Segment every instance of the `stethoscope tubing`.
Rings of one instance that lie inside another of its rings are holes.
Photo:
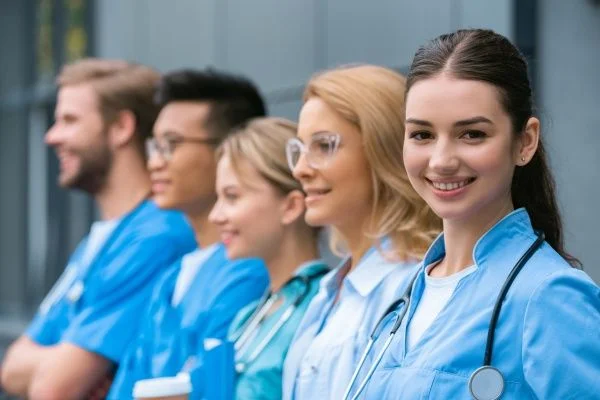
[[[266,347],[287,321],[290,319],[297,307],[296,305],[290,305],[284,312],[273,327],[261,341],[250,355],[247,363],[249,363],[256,359],[256,358]]]
[[[310,276],[306,276],[302,275],[293,277],[283,285],[284,287],[296,280],[301,280],[303,289],[283,312],[279,318],[273,326],[250,355],[247,360],[242,363],[236,363],[236,365],[241,365],[245,366],[253,362],[263,351],[292,316],[294,312],[310,292],[310,280],[325,273],[324,272]],[[269,296],[258,311],[250,318],[253,320],[244,327],[242,333],[234,345],[236,352],[236,360],[240,360],[247,352],[247,348],[251,338],[257,331],[264,318],[269,310],[279,297],[277,293]],[[243,338],[243,343],[237,347],[237,345]],[[236,368],[240,372],[241,366]]]
[[[398,314],[386,341],[377,356],[375,360],[369,369],[365,377],[360,384],[352,399],[353,400],[357,399],[364,389],[384,356],[401,324],[410,304],[410,298],[412,291],[412,287],[417,278],[418,274],[415,274],[401,298],[390,305],[378,322],[371,335],[351,378],[342,398],[343,400],[347,400],[355,383],[359,373],[363,366],[369,353],[378,337],[381,326],[387,315],[394,311],[401,305],[403,305],[402,309]]]
[[[246,344],[250,339],[252,335],[266,314],[275,302],[277,300],[275,296],[270,293],[270,291],[267,291],[264,296],[263,300],[259,304],[255,312],[251,315],[246,324],[241,328],[242,332],[234,344],[234,350],[237,352],[242,350]]]
[[[399,313],[387,339],[367,373],[365,377],[360,384],[351,400],[356,400],[365,388],[389,347],[396,333],[399,328],[410,305],[410,299],[412,292],[412,288],[418,275],[418,273],[410,283],[402,297],[391,305],[386,311],[377,324],[357,365],[343,396],[343,400],[348,400],[351,391],[371,349],[379,335],[380,326],[388,314],[403,304],[403,308]],[[539,232],[535,241],[527,250],[514,266],[508,276],[500,291],[493,310],[488,330],[484,358],[482,366],[491,366],[495,330],[497,322],[504,299],[514,280],[524,266],[531,257],[543,243],[545,239],[543,232]]]
[[[500,291],[493,310],[489,325],[483,362],[483,366],[490,366],[491,364],[494,340],[495,330],[503,302],[506,295],[516,277],[531,257],[543,243],[545,239],[545,235],[541,231],[534,242],[517,262],[511,271]]]

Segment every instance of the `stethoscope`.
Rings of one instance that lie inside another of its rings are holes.
[[[237,373],[243,373],[246,369],[262,352],[291,317],[295,311],[306,298],[310,292],[311,287],[310,284],[311,280],[329,272],[326,268],[312,274],[295,276],[288,280],[282,287],[286,287],[294,282],[301,282],[302,289],[290,303],[264,337],[244,361],[241,361],[248,352],[251,340],[258,331],[265,318],[272,307],[282,296],[280,292],[272,293],[268,290],[265,294],[254,312],[247,321],[240,329],[241,333],[234,343],[235,359],[235,368]]]
[[[501,309],[503,301],[514,280],[527,262],[543,243],[545,239],[544,233],[538,233],[535,241],[513,267],[502,287],[494,306],[488,329],[483,364],[471,374],[468,383],[469,390],[474,400],[498,400],[503,393],[505,384],[501,371],[491,365],[495,330]],[[376,325],[361,356],[343,396],[343,400],[347,400],[370,351],[381,332],[383,323],[387,318],[387,316],[402,306],[397,315],[389,335],[382,348],[375,359],[351,400],[356,400],[365,388],[389,347],[409,308],[413,285],[417,279],[418,273],[412,279],[406,290],[400,298],[390,305]]]

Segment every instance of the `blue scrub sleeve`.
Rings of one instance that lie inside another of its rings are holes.
[[[222,286],[219,294],[215,296],[215,301],[207,312],[208,315],[201,319],[207,323],[200,328],[200,336],[204,338],[213,338],[226,339],[229,328],[233,320],[240,310],[250,303],[261,297],[268,286],[268,275],[256,271],[263,268],[259,263],[251,261],[247,261],[238,266],[239,269],[234,276],[226,285]]]
[[[146,238],[137,238],[125,248],[103,268],[99,275],[94,275],[95,281],[85,283],[95,287],[86,289],[91,292],[63,335],[63,341],[71,343],[86,350],[97,353],[118,364],[125,353],[140,325],[154,286],[162,271],[170,265],[178,255],[176,242],[166,242],[166,236],[155,236]]]
[[[203,325],[198,327],[198,352],[196,365],[190,374],[192,382],[194,396],[200,396],[204,386],[212,383],[204,381],[213,366],[206,365],[203,358],[204,346],[204,339],[211,338],[226,340],[230,325],[239,311],[247,305],[261,296],[267,288],[269,279],[263,263],[253,260],[242,260],[234,263],[231,269],[230,278],[227,283],[219,287],[214,296],[215,301],[198,320],[203,321]]]
[[[525,314],[522,353],[525,378],[535,396],[540,399],[597,399],[600,392],[600,289],[581,271],[572,269],[558,271],[553,274],[537,288],[530,300]]]
[[[57,343],[60,339],[62,328],[68,323],[66,314],[68,311],[64,304],[58,304],[49,310],[47,314],[37,313],[25,332],[25,335],[33,341],[40,345],[49,346]]]

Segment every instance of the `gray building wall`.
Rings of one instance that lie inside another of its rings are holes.
[[[0,255],[0,310],[9,313],[19,313],[21,298],[26,286],[25,279],[26,239],[27,217],[25,206],[27,193],[26,189],[27,135],[28,126],[26,113],[14,106],[19,100],[16,96],[2,97],[0,104]],[[26,57],[4,57],[5,54],[19,54],[22,47],[28,45],[27,38],[23,33],[23,27],[28,25],[25,5],[21,2],[4,2],[0,18],[0,37],[7,37],[12,39],[2,43],[2,53],[0,67],[0,93],[11,93],[27,81],[29,68]]]
[[[589,0],[566,1],[560,0],[539,0],[539,80],[538,97],[541,101],[541,116],[557,184],[560,203],[566,228],[566,242],[568,250],[582,261],[585,269],[596,281],[600,283],[600,254],[597,250],[600,213],[597,208],[600,197],[600,100],[600,2]]]
[[[163,71],[184,67],[201,67],[209,65],[245,74],[257,82],[268,100],[271,114],[296,119],[303,85],[314,72],[329,67],[352,62],[367,62],[398,68],[407,68],[418,45],[435,36],[461,27],[482,26],[491,28],[512,37],[513,0],[486,2],[475,0],[425,0],[417,1],[379,0],[375,1],[351,0],[259,0],[250,2],[243,0],[177,0],[177,7],[173,7],[173,3],[160,0],[147,0],[143,2],[105,0],[97,2],[96,37],[95,49],[99,56],[131,59],[151,65]]]

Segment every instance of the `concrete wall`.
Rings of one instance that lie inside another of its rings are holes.
[[[315,71],[349,62],[367,62],[396,67],[407,67],[418,45],[437,35],[460,27],[485,26],[510,36],[512,32],[512,1],[506,0],[485,3],[477,0],[380,0],[366,2],[362,0],[259,0],[250,2],[243,0],[178,0],[176,9],[171,3],[160,0],[148,0],[141,2],[114,0],[97,1],[97,30],[95,47],[99,56],[127,58],[152,65],[163,71],[184,67],[201,67],[210,65],[246,74],[258,83],[269,101],[270,113],[295,119],[300,106],[299,102],[302,86]]]
[[[18,312],[25,286],[26,246],[26,238],[27,218],[26,214],[27,150],[27,134],[28,126],[26,113],[11,106],[8,100],[4,100],[0,112],[0,309],[10,313]],[[7,37],[12,39],[2,44],[0,70],[0,94],[8,94],[27,82],[27,73],[29,69],[27,57],[19,50],[27,45],[27,38],[23,33],[27,25],[25,5],[21,2],[5,2],[0,13],[0,37]],[[4,54],[14,54],[6,58]],[[15,100],[12,95],[10,100]]]
[[[558,0],[539,1],[539,82],[538,96],[541,100],[541,116],[544,122],[544,133],[550,148],[551,161],[556,175],[560,203],[566,227],[566,241],[568,249],[584,263],[584,268],[596,281],[600,283],[600,254],[597,250],[600,215],[598,209],[600,168],[600,2],[589,0],[566,1]]]

